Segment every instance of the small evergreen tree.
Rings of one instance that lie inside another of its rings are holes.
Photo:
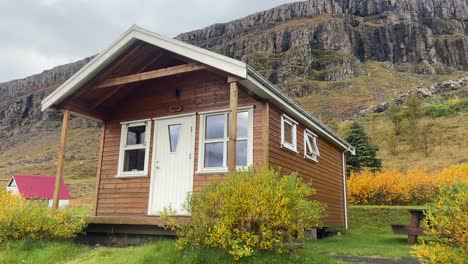
[[[365,132],[363,127],[358,123],[355,120],[351,125],[347,133],[346,139],[349,143],[355,147],[356,153],[354,156],[347,152],[347,170],[348,174],[353,171],[359,172],[364,168],[368,168],[373,171],[377,171],[381,169],[382,165],[381,159],[377,158],[377,152],[380,147],[371,145],[369,138]]]

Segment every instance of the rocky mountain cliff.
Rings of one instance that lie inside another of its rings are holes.
[[[385,67],[393,71],[428,76],[448,75],[468,71],[468,2],[463,0],[311,0],[282,5],[272,9],[256,13],[240,19],[179,35],[177,39],[247,62],[292,96],[301,97],[313,94],[328,93],[332,90],[349,88],[354,85],[343,81],[363,76],[372,77],[363,65],[373,61],[385,62]],[[77,62],[60,66],[29,77],[0,84],[0,139],[8,138],[18,133],[23,133],[36,129],[58,126],[56,114],[51,111],[43,113],[39,110],[41,100],[61,83],[87,63],[92,58],[87,58]],[[76,119],[74,124],[83,125],[90,125]],[[425,78],[411,78],[415,82]],[[330,82],[340,84],[330,86]],[[361,109],[369,107],[365,104]],[[316,111],[321,109],[310,109]]]
[[[412,72],[427,74],[444,73],[458,69],[468,70],[468,2],[463,0],[312,0],[287,4],[226,23],[213,25],[203,29],[181,34],[177,38],[189,43],[247,62],[263,72],[274,83],[281,83],[301,79],[336,81],[347,79],[359,74],[354,65],[370,60],[388,61],[394,64],[402,64],[401,69],[408,68],[405,63],[419,63],[419,67],[411,67]]]
[[[55,67],[38,74],[21,79],[0,83],[0,139],[5,139],[19,133],[25,133],[33,131],[37,129],[46,129],[55,127],[59,125],[57,113],[53,110],[41,112],[41,101],[51,92],[93,58],[89,57],[79,61],[72,63]],[[74,125],[84,125],[89,126],[89,122],[81,119],[73,119]],[[5,140],[0,140],[0,150],[4,147],[6,147],[12,143]]]

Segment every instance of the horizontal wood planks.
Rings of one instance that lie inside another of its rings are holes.
[[[140,178],[116,178],[120,145],[121,122],[216,110],[229,110],[229,85],[226,78],[205,70],[183,74],[146,81],[139,87],[135,89],[109,111],[111,116],[106,120],[105,132],[101,166],[101,177],[99,185],[99,197],[97,203],[97,216],[111,216],[134,217],[147,216],[151,172],[152,148],[150,151],[148,176]],[[278,108],[259,100],[246,92],[246,88],[239,86],[239,107],[254,105],[253,149],[253,167],[260,168],[267,160],[272,167],[277,168],[284,172],[296,172],[307,181],[312,181],[317,193],[312,197],[327,204],[326,216],[323,220],[325,226],[344,226],[344,211],[342,165],[342,152],[335,146],[319,136],[318,141],[321,156],[318,163],[304,159],[304,127],[299,125],[297,131],[298,154],[281,148],[280,112]],[[194,159],[194,182],[193,191],[198,192],[217,179],[226,179],[227,174],[205,174],[197,173],[200,116],[197,114]],[[173,89],[177,89],[180,96],[174,96]],[[150,148],[153,146],[153,131],[151,137]],[[169,109],[181,109],[175,113]]]
[[[97,204],[97,216],[146,216],[148,211],[148,203],[150,187],[152,149],[150,149],[149,166],[149,177],[135,178],[116,178],[120,146],[121,122],[128,121],[215,110],[229,110],[229,86],[226,77],[222,77],[208,71],[197,71],[178,76],[166,77],[145,82],[131,93],[118,105],[111,109],[111,118],[105,121],[106,125],[101,167],[101,177],[99,185],[99,194]],[[239,87],[239,107],[246,106],[254,106],[253,151],[253,166],[258,167],[263,166],[264,148],[262,144],[262,103],[248,94],[243,87]],[[198,156],[199,116],[197,114],[194,161],[194,192],[199,191],[216,179],[224,179],[227,175],[205,174],[197,174]],[[181,106],[183,111],[175,112],[169,111],[172,106]],[[173,88],[177,88],[180,97],[173,96]],[[153,147],[153,131],[151,137],[150,147]]]
[[[342,151],[321,137],[316,138],[320,153],[319,162],[304,159],[304,127],[301,123],[297,127],[297,148],[299,153],[295,153],[281,147],[281,116],[282,112],[275,106],[269,106],[270,117],[269,122],[269,165],[285,173],[296,172],[306,181],[311,181],[316,193],[313,198],[327,205],[323,222],[324,226],[330,227],[335,226],[345,226],[344,211],[342,161]]]

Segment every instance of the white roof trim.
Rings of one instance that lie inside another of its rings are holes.
[[[292,99],[285,94],[252,68],[245,63],[174,39],[157,34],[134,25],[129,29],[123,35],[66,81],[42,101],[42,109],[43,111],[54,105],[58,104],[68,96],[72,94],[120,55],[131,45],[138,40],[146,42],[175,53],[244,79],[239,82],[261,97],[269,99],[278,104],[280,108],[301,121],[308,128],[322,135],[331,140],[344,149],[354,154],[355,152],[354,147],[342,139],[318,120]]]
[[[59,103],[68,96],[77,90],[128,48],[132,44],[136,41],[140,40],[194,60],[236,76],[243,78],[247,78],[247,65],[243,62],[185,43],[181,41],[163,36],[146,30],[134,25],[128,30],[117,40],[77,72],[42,101],[42,109],[43,111],[54,105]]]

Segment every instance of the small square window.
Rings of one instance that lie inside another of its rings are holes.
[[[214,115],[206,116],[206,118],[205,139],[221,139],[225,137],[225,125],[224,127],[225,121],[225,114],[221,114],[219,115]]]
[[[138,121],[134,122],[130,122],[122,123],[121,141],[117,177],[133,177],[146,176],[147,174],[149,147],[148,140],[149,142],[149,133],[151,125],[151,121]]]
[[[225,152],[224,149],[224,145],[226,145],[222,142],[216,142],[214,143],[205,143],[205,148],[204,167],[207,168],[216,168],[223,167],[223,156]]]
[[[292,151],[297,152],[297,147],[296,132],[297,122],[292,119],[289,117],[283,114],[281,120],[281,146]]]
[[[145,149],[135,149],[131,150],[125,150],[124,163],[123,171],[126,172],[130,172],[143,171],[144,169],[145,153]]]
[[[304,158],[309,159],[314,161],[318,161],[318,158],[320,155],[317,143],[317,136],[313,133],[310,131],[306,129],[304,132]]]
[[[140,126],[136,126],[128,127],[127,132],[127,137],[126,144],[129,145],[135,145],[144,144],[145,142],[145,136],[146,126],[144,125]]]

